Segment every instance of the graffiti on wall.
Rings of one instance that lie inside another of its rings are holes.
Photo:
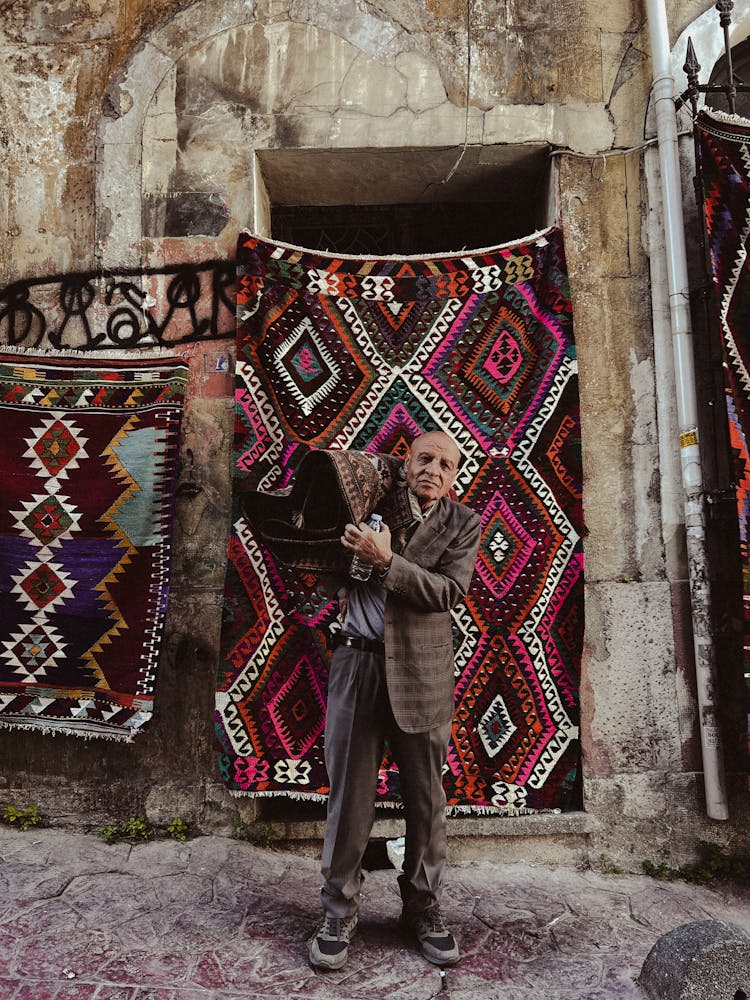
[[[84,272],[50,276],[13,282],[0,291],[0,343],[11,347],[65,349],[88,351],[118,348],[142,348],[233,338],[235,329],[234,302],[235,261],[214,260],[197,264],[180,264],[167,267]]]

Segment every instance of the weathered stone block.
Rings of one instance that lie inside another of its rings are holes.
[[[138,265],[137,256],[133,249],[134,244],[141,238],[141,211],[133,212],[134,207],[141,205],[141,143],[104,144],[100,151],[100,160],[107,168],[97,172],[96,198],[97,202],[96,225],[97,250],[101,255],[102,267],[115,269],[119,267]]]
[[[113,78],[105,99],[104,112],[99,122],[99,138],[102,143],[139,143],[142,135],[143,119],[148,102],[172,67],[173,61],[149,43],[145,43],[132,57],[122,75]]]
[[[445,88],[435,63],[420,53],[414,52],[403,52],[396,59],[396,67],[406,80],[407,88],[407,105],[416,114],[441,105],[446,102],[446,95]]]
[[[183,421],[180,476],[177,487],[173,552],[173,587],[191,589],[204,587],[221,592],[226,569],[231,490],[229,467],[233,412],[228,404],[231,376],[225,375],[227,399],[192,398]],[[198,363],[205,361],[209,364],[215,359],[210,352],[204,351],[195,358]],[[194,375],[195,381],[211,379],[211,374],[207,367]]]
[[[584,744],[588,773],[597,775],[677,770],[681,765],[675,706],[671,609],[668,583],[634,583],[588,584],[586,591],[586,610],[585,657],[587,664],[581,690]],[[644,815],[654,814],[651,804],[643,801],[634,811]]]
[[[640,978],[640,984],[653,1000],[743,1000],[750,994],[750,938],[740,927],[717,920],[707,920],[682,925],[660,938],[647,957]]]
[[[210,5],[202,5],[199,11],[193,6],[178,12],[171,19],[164,22],[151,36],[150,42],[162,52],[174,59],[178,58],[185,50],[194,46],[197,37],[208,38],[223,31],[244,24],[250,24],[260,16],[253,0],[214,0]],[[198,18],[200,23],[196,24]]]

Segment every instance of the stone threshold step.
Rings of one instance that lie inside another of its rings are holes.
[[[583,812],[541,813],[530,815],[506,816],[474,815],[453,815],[448,817],[448,833],[450,838],[555,838],[575,836],[584,837],[597,829],[598,823],[594,818]],[[260,822],[268,828],[269,835],[275,844],[288,841],[322,840],[325,826],[324,819],[275,822],[271,815],[266,815]],[[396,838],[403,835],[404,822],[401,816],[376,817],[372,832],[372,838]]]

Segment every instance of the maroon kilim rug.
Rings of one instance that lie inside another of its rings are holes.
[[[0,353],[0,725],[129,740],[151,717],[169,581],[169,558],[178,438],[188,368],[181,359],[76,356]]]

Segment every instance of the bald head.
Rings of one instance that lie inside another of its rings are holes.
[[[430,431],[416,438],[412,444],[404,463],[407,484],[423,506],[430,504],[449,493],[455,481],[460,455],[458,447],[453,439],[443,431]]]

